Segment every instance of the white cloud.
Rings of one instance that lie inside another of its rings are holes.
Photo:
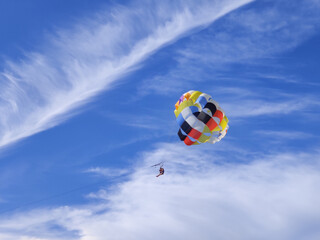
[[[103,189],[100,190],[96,193],[91,193],[86,196],[89,198],[98,199],[102,199],[107,200],[109,196],[107,191]]]
[[[262,98],[264,97],[248,100],[244,100],[243,98],[239,98],[231,99],[231,102],[227,102],[223,103],[222,107],[228,114],[228,116],[233,117],[241,118],[261,116],[267,116],[276,117],[282,115],[290,114],[299,112],[299,117],[306,117],[314,110],[316,115],[319,106],[319,101],[312,96],[306,96],[302,99],[298,99],[294,96],[289,96],[281,100],[269,100]],[[274,94],[274,98],[277,99],[277,94]]]
[[[254,101],[244,101],[233,103],[229,103],[223,104],[224,108],[229,114],[229,116],[234,117],[249,117],[266,115],[283,114],[288,114],[296,111],[302,109],[305,105],[303,102],[299,101],[272,102],[269,101],[256,100]]]
[[[231,0],[219,1],[208,1],[204,0],[196,3],[189,1],[183,1],[174,3],[162,1],[144,2],[130,8],[119,7],[89,19],[82,20],[71,30],[58,30],[56,34],[51,36],[38,53],[31,53],[19,62],[8,62],[8,67],[2,71],[0,77],[1,81],[0,90],[0,110],[3,114],[0,118],[0,146],[6,145],[56,125],[63,120],[74,114],[73,110],[86,102],[103,90],[112,86],[110,85],[135,68],[139,63],[155,51],[185,34],[190,30],[208,24],[227,13],[244,4],[250,2],[250,0],[235,1]]]
[[[278,54],[291,50],[316,33],[319,28],[319,6],[314,5],[309,1],[301,2],[297,1],[293,4],[283,1],[274,2],[270,1],[259,5],[259,1],[249,7],[240,11],[236,11],[229,15],[218,25],[212,26],[209,31],[201,36],[195,36],[193,40],[203,42],[193,46],[191,42],[188,48],[181,50],[181,61],[184,62],[188,59],[201,60],[201,64],[212,64],[219,65],[229,63],[239,63],[252,64],[263,63],[268,58],[274,58]],[[262,61],[257,62],[260,58]]]
[[[309,133],[297,131],[277,131],[263,130],[259,130],[254,132],[257,134],[259,134],[270,138],[277,139],[288,139],[297,140],[309,138],[314,136],[313,135]]]
[[[94,167],[85,171],[85,172],[92,173],[99,175],[101,175],[107,177],[114,177],[124,175],[128,173],[129,171],[125,169],[106,168],[97,167]]]
[[[178,54],[174,56],[177,64],[172,64],[172,69],[164,74],[155,76],[150,79],[146,79],[139,89],[142,94],[154,93],[163,95],[175,93],[178,91],[184,92],[186,88],[191,89],[202,84],[210,82],[210,86],[226,86],[230,84],[230,78],[233,82],[241,82],[244,84],[249,81],[253,82],[263,82],[267,78],[276,74],[276,79],[282,82],[294,82],[302,84],[316,84],[307,79],[291,80],[297,78],[294,76],[281,76],[278,71],[284,66],[279,64],[278,57],[282,54],[292,50],[308,39],[319,31],[319,5],[313,1],[308,0],[306,1],[294,1],[294,3],[286,1],[257,1],[246,7],[233,12],[200,34],[194,35],[190,39],[183,47],[178,49]],[[256,68],[252,71],[252,66],[257,67],[269,67],[263,70],[264,74],[260,71],[257,77]],[[239,66],[244,68],[239,70]],[[238,67],[233,68],[234,64]]]
[[[285,240],[306,239],[315,240],[320,237],[319,224],[320,209],[319,204],[320,192],[317,187],[320,183],[319,153],[281,153],[254,159],[240,164],[236,162],[237,154],[232,162],[224,158],[224,153],[218,153],[212,148],[187,148],[181,145],[162,144],[156,149],[143,154],[143,162],[136,170],[129,181],[117,185],[107,191],[103,190],[90,196],[100,198],[99,202],[87,205],[49,209],[43,209],[6,216],[0,220],[1,232],[5,239],[28,239],[37,238],[63,240],[68,233],[71,238],[86,240],[115,239],[193,239],[278,239]],[[164,176],[157,178],[150,171],[149,165],[160,160],[167,160],[165,167],[166,171]],[[54,224],[60,227],[52,231],[48,228]]]

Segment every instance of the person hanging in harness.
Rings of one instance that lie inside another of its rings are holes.
[[[158,177],[164,174],[164,168],[161,166],[159,170],[159,174],[155,177]]]

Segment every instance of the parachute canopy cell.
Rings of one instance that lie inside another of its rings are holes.
[[[198,91],[191,90],[183,94],[180,98],[175,105],[175,109],[174,111],[178,125],[180,126],[178,133],[179,138],[187,145],[195,145],[203,143],[211,143],[213,144],[221,140],[226,134],[229,127],[228,124],[229,121],[224,112],[216,101],[213,100],[211,96],[205,93]]]

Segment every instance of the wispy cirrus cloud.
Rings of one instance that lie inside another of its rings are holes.
[[[286,1],[258,1],[246,7],[233,12],[200,34],[192,36],[185,45],[178,50],[178,55],[174,58],[176,61],[171,70],[164,74],[155,76],[146,80],[139,90],[142,95],[151,93],[155,93],[160,95],[169,94],[178,91],[184,92],[186,88],[191,89],[203,82],[209,81],[215,86],[228,86],[231,80],[246,83],[262,82],[271,78],[275,81],[305,84],[316,84],[306,79],[298,79],[291,74],[290,77],[279,74],[279,68],[284,67],[279,65],[278,57],[282,54],[292,50],[312,36],[319,30],[319,5],[317,1],[308,0],[303,2],[299,1],[293,4]],[[266,68],[258,73],[249,68],[253,66],[257,66]],[[233,68],[234,66],[243,67],[243,69]],[[273,72],[270,68],[275,67],[276,71]]]
[[[127,174],[130,171],[125,169],[106,168],[96,167],[92,167],[85,171],[85,172],[103,176],[106,177],[115,177]]]
[[[263,130],[265,131],[259,130],[257,131],[255,131],[255,133],[272,139],[281,139],[281,140],[285,139],[298,140],[303,139],[307,139],[315,136],[312,135],[312,134],[304,132],[296,131],[282,131],[284,130],[279,131]]]
[[[133,173],[130,180],[117,185],[108,191],[103,189],[87,196],[99,201],[88,205],[63,207],[51,209],[39,209],[5,216],[0,219],[1,237],[5,239],[65,239],[66,235],[70,239],[142,239],[163,239],[164,234],[168,240],[180,238],[187,239],[247,239],[251,238],[258,239],[316,239],[320,237],[319,226],[320,207],[318,203],[320,194],[317,187],[320,183],[319,153],[279,153],[258,157],[247,163],[226,162],[225,154],[215,152],[213,160],[212,150],[204,153],[203,149],[193,148],[187,148],[181,145],[162,144],[153,150],[143,153],[143,162]],[[156,179],[149,168],[144,168],[155,161],[166,160],[166,175]],[[162,231],[162,235],[153,234]]]
[[[302,101],[294,100],[296,101],[278,101],[280,102],[273,101],[259,100],[249,101],[243,100],[245,101],[239,101],[235,103],[223,103],[224,108],[229,114],[232,117],[250,117],[266,115],[278,115],[289,114],[305,108],[309,107],[307,103]]]
[[[229,63],[259,64],[263,64],[268,58],[272,59],[279,54],[293,49],[316,33],[320,26],[319,23],[320,18],[318,14],[319,6],[312,1],[296,2],[293,4],[283,1],[272,2],[268,1],[261,1],[251,4],[252,8],[248,7],[232,13],[222,20],[217,25],[213,25],[206,33],[201,36],[195,36],[191,41],[199,41],[203,43],[192,47],[191,43],[186,49],[181,49],[181,62],[193,59],[199,61],[203,64],[209,65],[214,64],[212,68]]]
[[[174,3],[163,1],[145,2],[128,7],[118,6],[107,12],[102,12],[90,19],[80,20],[73,29],[57,30],[56,34],[48,37],[48,43],[43,44],[42,48],[37,52],[26,54],[26,57],[19,62],[8,62],[6,68],[1,71],[0,109],[4,114],[0,118],[0,146],[6,145],[56,125],[74,113],[74,109],[82,105],[103,90],[110,87],[125,74],[131,71],[148,56],[163,46],[177,39],[190,30],[210,23],[229,12],[251,1],[250,0],[234,1],[230,0],[220,1],[208,1],[204,0],[196,3],[189,1],[179,1]],[[145,4],[150,5],[148,12]]]

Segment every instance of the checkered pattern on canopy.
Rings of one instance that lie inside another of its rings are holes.
[[[191,90],[183,94],[180,98],[175,105],[175,112],[176,120],[180,127],[178,134],[181,140],[187,145],[194,145],[207,142],[210,143],[214,143],[219,141],[225,136],[228,129],[228,119],[225,115],[224,111],[222,110],[217,102],[213,100],[211,96],[205,93],[198,91]]]

